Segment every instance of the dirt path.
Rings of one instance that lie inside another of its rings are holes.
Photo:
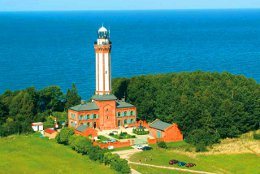
[[[149,164],[137,162],[133,162],[129,160],[132,155],[139,152],[142,152],[142,150],[132,149],[128,150],[126,150],[113,152],[113,153],[117,153],[121,158],[128,160],[129,165],[130,164],[146,166],[151,167],[166,169],[173,170],[188,172],[192,173],[207,174],[216,174],[214,173],[202,171],[199,171],[195,170],[185,169],[173,167],[162,166]],[[141,173],[133,169],[131,169],[132,173],[133,174],[141,174]]]
[[[184,169],[173,167],[161,166],[149,164],[134,162],[129,161],[129,164],[132,164],[144,166],[152,167],[164,169],[175,170],[180,171],[193,173],[206,174],[216,174],[214,173],[202,171],[200,171],[194,170]]]

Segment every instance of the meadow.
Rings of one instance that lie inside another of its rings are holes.
[[[41,138],[36,134],[31,134],[29,135],[15,135],[4,138],[0,138],[0,173],[6,174],[27,173],[37,173],[44,174],[51,173],[60,174],[58,173],[67,174],[65,173],[82,174],[88,173],[103,174],[101,173],[111,174],[115,173],[112,169],[100,163],[91,161],[87,156],[84,156],[70,149],[69,147],[58,144],[53,140],[49,140],[45,138]]]
[[[254,140],[252,137],[252,132],[243,135],[239,138],[221,140],[223,141],[219,144],[217,144],[212,147],[210,147],[208,152],[200,153],[194,152],[194,147],[184,142],[168,143],[168,149],[163,149],[159,148],[155,145],[152,146],[154,150],[140,152],[133,155],[130,159],[130,161],[170,167],[171,165],[168,164],[169,160],[176,159],[180,161],[187,162],[195,163],[197,165],[191,168],[181,167],[179,168],[187,169],[203,171],[216,173],[231,174],[245,174],[249,173],[251,174],[255,174],[259,173],[260,169],[259,147],[260,143],[259,140]],[[145,174],[148,169],[150,173],[181,173],[178,171],[171,170],[165,169],[153,168],[149,167],[149,169],[145,166],[140,166],[132,164],[131,163],[131,167]],[[171,167],[178,167],[176,164]]]

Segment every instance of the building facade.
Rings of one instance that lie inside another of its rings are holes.
[[[124,101],[119,100],[112,94],[111,79],[111,48],[112,44],[110,40],[110,33],[106,28],[102,26],[98,31],[98,38],[94,45],[95,52],[96,81],[96,88],[95,95],[91,98],[92,102],[82,102],[79,105],[69,108],[68,113],[68,126],[76,128],[82,125],[87,128],[90,127],[96,129],[102,130],[106,130],[115,129],[121,126],[126,127],[130,127],[135,126],[137,112],[136,107],[131,104]]]

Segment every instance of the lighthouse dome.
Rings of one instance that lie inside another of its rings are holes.
[[[100,28],[99,28],[98,32],[107,32],[108,30],[103,26]]]
[[[103,26],[100,28],[99,27],[98,34],[98,38],[101,39],[109,39],[109,33],[107,29]]]

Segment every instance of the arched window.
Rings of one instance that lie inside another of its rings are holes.
[[[125,116],[127,116],[127,112],[125,110],[124,115]]]
[[[79,120],[83,120],[83,116],[81,114],[79,117]]]
[[[127,119],[125,119],[124,122],[124,124],[127,124]]]
[[[87,116],[87,119],[89,119],[89,113]]]
[[[90,127],[90,123],[88,121],[87,126],[88,127]]]
[[[119,113],[121,112],[118,112],[118,116],[119,118],[121,114]]]
[[[133,123],[133,119],[132,120],[131,118],[130,123]]]
[[[94,113],[93,118],[96,119],[96,114],[95,115]]]
[[[130,115],[132,116],[133,115],[133,111],[130,111]]]

